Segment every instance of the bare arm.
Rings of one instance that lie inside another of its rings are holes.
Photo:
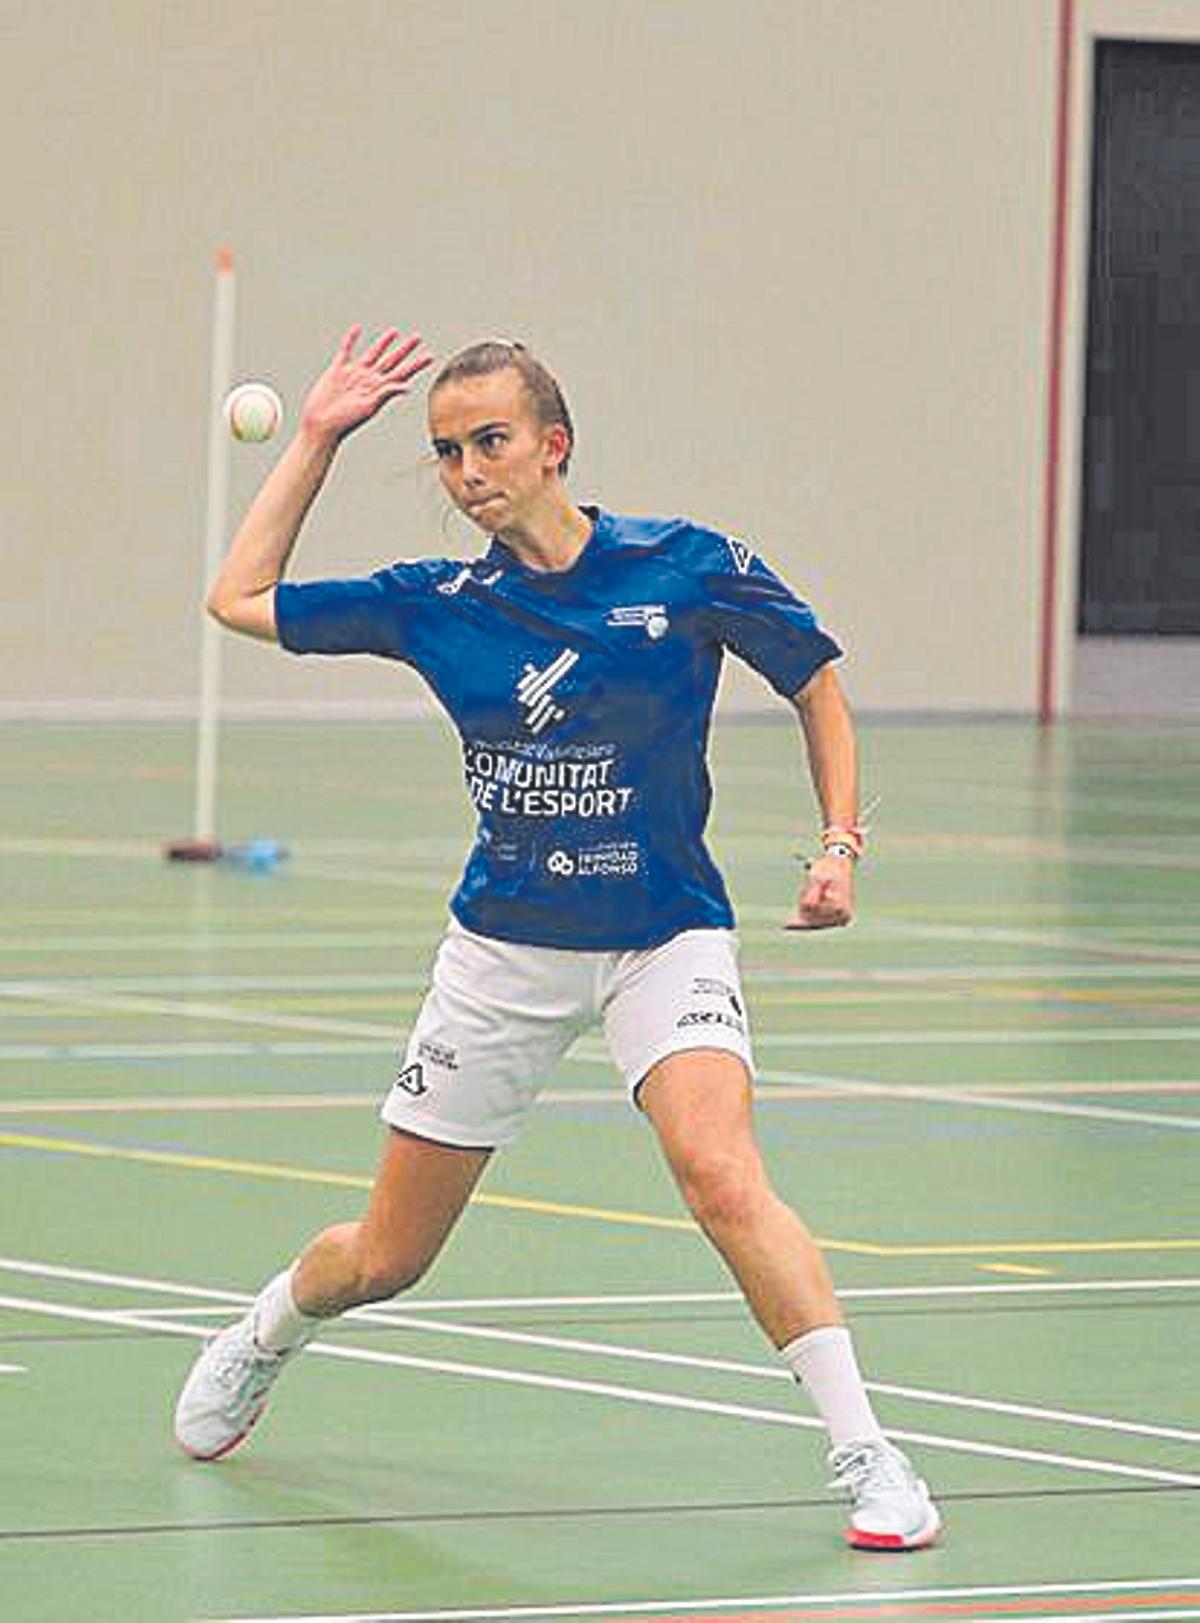
[[[858,817],[857,749],[851,716],[833,667],[825,665],[792,699],[802,727],[813,786],[822,811],[824,827],[855,828]],[[826,854],[812,862],[795,911],[785,927],[796,929],[828,928],[849,924],[853,914],[853,857]]]
[[[359,359],[353,355],[363,329],[355,326],[345,335],[334,358],[306,399],[298,432],[254,498],[239,527],[207,599],[208,612],[230,629],[268,641],[276,641],[275,588],[283,577],[308,512],[323,486],[341,441],[393,399],[407,392],[408,381],[433,362],[414,335],[400,342],[397,329],[388,329]]]

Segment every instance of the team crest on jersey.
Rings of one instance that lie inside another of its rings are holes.
[[[742,541],[733,537],[726,537],[725,539],[738,573],[745,575],[749,573],[753,562],[753,554],[750,548]]]
[[[605,623],[611,626],[634,626],[644,628],[652,640],[657,640],[664,636],[669,628],[669,620],[664,604],[618,606],[612,609],[605,615]]]
[[[531,664],[526,664],[516,687],[516,696],[525,711],[524,726],[536,736],[565,717],[566,711],[556,702],[553,689],[566,676],[579,660],[580,654],[572,648],[566,648],[541,670]]]

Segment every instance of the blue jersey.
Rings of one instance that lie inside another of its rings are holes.
[[[363,579],[279,585],[275,605],[280,643],[294,653],[369,653],[406,662],[423,676],[452,719],[461,737],[466,787],[479,816],[476,838],[450,908],[463,925],[485,936],[549,947],[610,951],[649,947],[687,928],[731,927],[733,916],[725,886],[702,839],[712,796],[705,751],[723,653],[731,649],[785,696],[793,695],[841,649],[818,625],[811,610],[743,543],[680,519],[628,518],[588,508],[594,531],[574,565],[561,573],[530,570],[497,538],[479,559],[403,561]]]

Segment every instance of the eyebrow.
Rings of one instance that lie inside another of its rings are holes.
[[[498,429],[509,429],[512,425],[506,420],[502,419],[488,422],[472,430],[468,437],[476,440]],[[457,440],[449,436],[433,436],[432,441],[433,446],[438,449],[459,444]]]

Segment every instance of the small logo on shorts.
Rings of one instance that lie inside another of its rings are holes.
[[[418,1061],[408,1066],[400,1072],[394,1085],[400,1088],[413,1097],[418,1097],[425,1094],[428,1090],[424,1078],[424,1070],[422,1064]]]
[[[745,1030],[742,1020],[718,1010],[697,1010],[684,1013],[677,1022],[677,1029],[695,1026],[719,1025],[732,1028],[740,1033]]]
[[[430,1039],[421,1039],[418,1044],[418,1053],[421,1060],[441,1069],[454,1071],[458,1069],[458,1055],[454,1048]]]
[[[706,977],[696,977],[692,984],[692,990],[694,995],[711,995],[726,998],[739,1016],[743,1013],[742,1006],[734,988],[724,981]]]

